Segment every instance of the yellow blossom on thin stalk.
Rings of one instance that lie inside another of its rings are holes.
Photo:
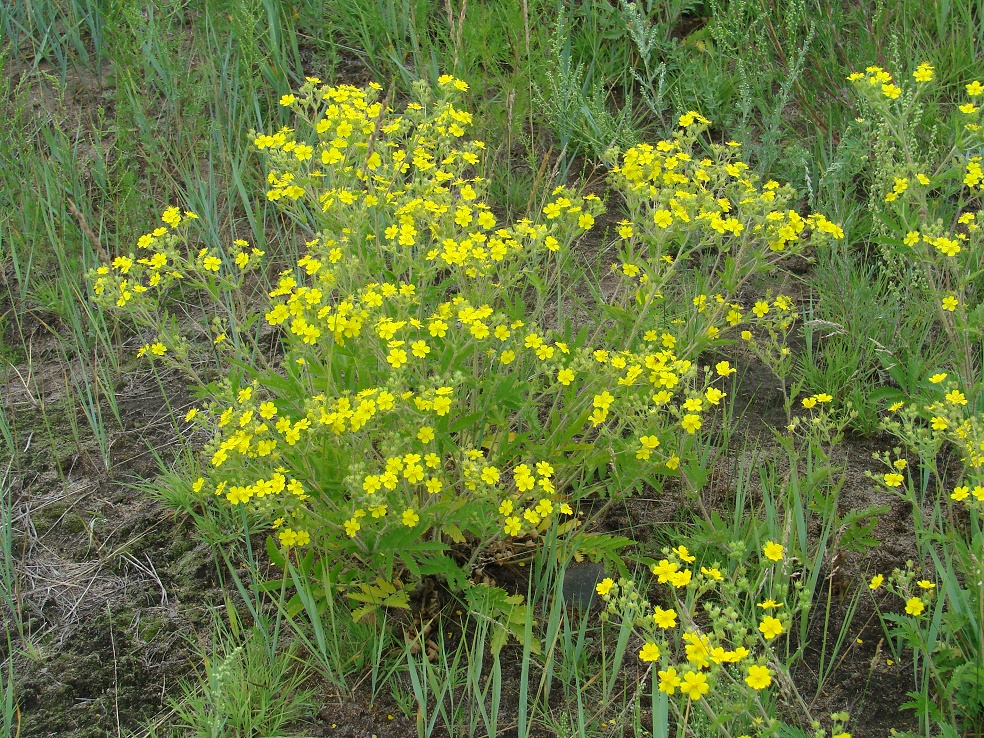
[[[767,541],[763,548],[763,553],[765,557],[775,562],[781,561],[784,557],[784,546],[773,541]]]
[[[783,633],[783,627],[781,621],[774,617],[770,616],[766,616],[760,621],[759,628],[766,640],[770,640]]]
[[[755,690],[761,690],[766,688],[772,683],[772,676],[770,671],[766,666],[758,665],[751,665],[748,670],[748,675],[744,681]]]
[[[912,597],[907,600],[905,609],[906,613],[915,617],[920,616],[925,609],[925,604],[917,597]]]

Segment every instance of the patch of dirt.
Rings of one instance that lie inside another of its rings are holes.
[[[17,586],[12,594],[19,606],[19,619],[4,609],[3,626],[7,632],[25,637],[15,648],[13,660],[23,736],[102,736],[136,728],[163,709],[165,698],[191,668],[188,636],[207,625],[207,605],[221,600],[212,553],[196,536],[190,521],[175,516],[130,485],[134,480],[154,478],[160,466],[172,465],[181,446],[166,409],[186,403],[187,391],[177,377],[163,377],[160,384],[148,374],[131,375],[116,391],[121,423],[116,422],[105,398],[100,406],[106,426],[110,468],[84,414],[72,404],[72,378],[86,367],[62,365],[50,358],[34,367],[16,366],[3,371],[4,410],[10,419],[17,452],[6,479],[10,497]]]

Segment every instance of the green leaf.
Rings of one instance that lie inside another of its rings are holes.
[[[280,569],[284,569],[286,566],[286,560],[276,543],[274,536],[270,535],[266,539],[266,551],[272,563]]]

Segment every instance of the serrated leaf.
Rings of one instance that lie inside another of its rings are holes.
[[[465,544],[466,539],[459,527],[453,524],[445,525],[441,530],[448,535],[454,543],[461,544]]]

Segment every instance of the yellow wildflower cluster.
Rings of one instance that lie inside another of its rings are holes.
[[[244,272],[258,268],[265,253],[238,238],[226,252],[205,248],[194,251],[187,249],[186,226],[199,218],[194,212],[182,212],[173,206],[164,210],[160,220],[165,224],[140,237],[137,244],[138,252],[121,255],[87,273],[96,304],[105,309],[121,310],[132,316],[140,326],[156,325],[154,315],[165,293],[178,282],[196,281],[203,286],[219,285],[228,290],[237,290],[242,286]],[[136,356],[153,358],[165,356],[168,350],[184,350],[186,343],[169,331],[160,331],[157,342],[142,344]],[[226,338],[219,333],[214,340],[219,343]]]
[[[632,282],[617,296],[636,300],[637,312],[623,311],[632,324],[575,332],[544,309],[573,241],[591,228],[604,209],[599,197],[556,187],[530,218],[502,225],[484,199],[483,144],[466,138],[473,118],[454,101],[465,83],[444,76],[436,91],[416,84],[412,101],[399,113],[378,100],[379,88],[329,87],[313,79],[280,102],[296,114],[296,126],[255,134],[254,143],[268,165],[266,197],[288,211],[303,204],[313,232],[297,261],[272,278],[262,316],[281,338],[283,356],[264,370],[245,367],[212,388],[210,402],[187,419],[214,433],[203,454],[213,496],[263,514],[286,550],[311,544],[324,556],[343,551],[360,576],[393,576],[396,558],[415,576],[425,560],[459,583],[470,574],[442,552],[452,544],[477,546],[577,528],[574,494],[592,448],[603,444],[628,482],[679,469],[688,444],[728,396],[729,362],[701,367],[699,354],[747,322],[792,321],[792,301],[782,296],[746,307],[737,296],[744,279],[786,255],[842,232],[825,218],[790,211],[791,188],[760,182],[736,156],[737,146],[712,147],[711,159],[696,154],[695,138],[707,121],[695,113],[684,114],[675,139],[626,151],[613,175],[629,200],[631,219],[620,230],[627,256],[622,272]],[[162,227],[140,240],[148,263],[124,256],[95,276],[94,289],[114,304],[140,279],[193,276],[215,298],[217,284],[235,286],[263,254],[240,241],[222,252],[214,244],[180,255],[188,215],[169,208]],[[710,245],[741,257],[723,277],[710,267],[706,285],[670,283],[687,253]],[[681,588],[722,583],[725,574],[714,566],[673,571],[667,581]],[[142,346],[142,354],[171,356],[172,344],[162,339]],[[214,343],[223,343],[232,318],[215,328]],[[562,449],[548,448],[546,439],[566,438]],[[121,307],[133,310],[137,299],[125,298]],[[663,300],[663,290],[685,299]]]
[[[939,449],[945,444],[952,444],[968,474],[968,479],[953,489],[948,499],[979,509],[984,508],[984,419],[971,406],[966,395],[957,382],[948,379],[948,373],[938,372],[927,378],[933,390],[926,392],[936,399],[930,403],[897,401],[887,409],[894,414],[884,421],[885,428],[915,449]],[[887,487],[899,487],[903,481],[901,473],[906,467],[906,462],[900,458],[894,462],[885,456],[882,462],[894,467],[882,478]]]
[[[545,531],[557,514],[572,515],[573,510],[568,502],[559,500],[558,492],[553,483],[554,468],[547,461],[541,461],[532,466],[524,463],[516,465],[512,471],[512,481],[515,492],[500,503],[498,511],[502,518],[502,528],[505,533],[513,537]]]
[[[729,573],[716,565],[691,568],[696,559],[683,544],[671,549],[664,549],[665,557],[652,566],[652,570],[659,583],[669,585],[671,607],[653,606],[639,593],[631,580],[606,578],[597,585],[597,592],[604,602],[603,619],[616,616],[633,623],[644,643],[637,653],[641,661],[654,664],[655,682],[659,690],[669,696],[679,693],[688,701],[697,702],[718,688],[731,690],[741,685],[751,690],[749,707],[754,707],[758,701],[756,693],[772,685],[775,666],[770,654],[773,640],[788,630],[789,616],[782,603],[770,598],[756,603],[756,610],[763,613],[758,620],[748,624],[735,606],[736,597],[761,597],[761,590],[745,581],[743,569]],[[762,549],[763,573],[785,561],[785,548],[780,544],[769,540]],[[711,593],[726,601],[724,606],[707,602],[701,604],[701,598]],[[695,619],[698,612],[710,614],[712,627],[701,626]],[[749,719],[742,707],[730,718],[741,722]]]
[[[868,586],[872,592],[880,590],[884,587],[890,593],[902,599],[905,603],[904,612],[917,620],[932,603],[937,589],[936,583],[920,575],[915,569],[912,561],[907,561],[904,569],[895,568],[887,578],[882,574],[877,574],[873,576]]]
[[[886,100],[895,100],[899,98],[902,92],[901,88],[895,84],[891,74],[879,66],[868,66],[865,72],[855,72],[849,75],[847,79],[859,87],[873,90],[878,98]],[[923,64],[917,72],[916,81],[925,82],[932,80],[932,67]],[[930,78],[926,79],[926,77],[928,72]]]
[[[672,140],[664,140],[655,145],[641,144],[626,151],[612,171],[615,184],[626,193],[631,219],[622,223],[618,233],[631,249],[646,246],[650,262],[658,262],[665,254],[674,257],[699,246],[713,245],[722,250],[738,250],[738,242],[766,243],[772,252],[801,249],[809,232],[837,238],[844,237],[841,228],[817,213],[804,217],[784,206],[791,200],[792,190],[772,180],[762,184],[745,163],[736,159],[738,144],[710,145],[714,158],[700,157],[694,153],[696,137],[707,121],[695,118]]]
[[[310,79],[288,103],[301,116],[301,129],[284,128],[274,134],[258,134],[253,141],[270,161],[267,197],[272,200],[308,198],[315,201],[330,222],[347,224],[342,241],[361,244],[369,239],[407,265],[420,255],[436,269],[452,268],[456,276],[475,278],[491,274],[516,254],[544,249],[552,252],[592,225],[595,217],[603,209],[597,196],[577,196],[561,187],[545,209],[546,223],[521,220],[509,228],[499,228],[491,208],[482,198],[485,180],[474,174],[484,155],[484,143],[463,138],[472,121],[471,114],[454,106],[454,95],[468,86],[454,79],[438,87],[437,100],[425,86],[416,86],[417,99],[400,116],[376,100],[377,88],[328,87]]]

